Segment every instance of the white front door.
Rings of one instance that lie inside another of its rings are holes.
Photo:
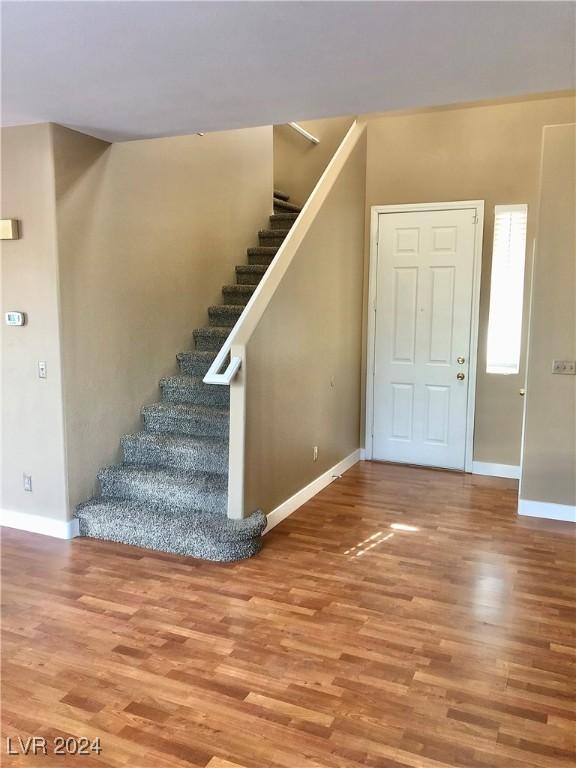
[[[471,335],[475,245],[477,218],[476,208],[462,208],[382,213],[378,216],[373,385],[372,457],[376,459],[463,470],[465,465],[470,377]]]

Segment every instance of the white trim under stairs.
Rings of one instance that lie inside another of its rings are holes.
[[[78,519],[67,520],[58,520],[40,515],[24,512],[5,509],[0,509],[0,526],[12,528],[28,532],[35,533],[62,539],[70,539],[79,535],[78,524]]]
[[[524,499],[519,499],[518,508],[518,514],[522,516],[526,516],[554,520],[576,523],[576,506]]]
[[[360,460],[361,453],[361,449],[357,449],[349,455],[278,506],[267,515],[268,523],[264,532],[265,534],[331,483],[340,475],[349,469]]]

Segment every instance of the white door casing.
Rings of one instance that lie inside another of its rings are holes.
[[[366,454],[368,458],[470,471],[472,467],[472,454],[479,286],[483,215],[483,202],[470,202],[375,207],[372,211],[372,235],[368,350]]]

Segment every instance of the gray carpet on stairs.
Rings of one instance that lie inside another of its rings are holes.
[[[274,192],[274,213],[270,218],[270,228],[258,233],[259,245],[247,249],[248,263],[236,267],[236,283],[223,286],[223,304],[208,308],[208,325],[193,331],[194,349],[176,354],[180,373],[160,380],[161,401],[142,408],[143,430],[122,437],[123,464],[103,468],[98,474],[100,494],[79,505],[76,510],[81,535],[214,561],[232,561],[251,557],[260,550],[267,516],[259,510],[242,520],[231,520],[226,517],[228,472],[229,394],[228,387],[204,384],[203,377],[234,326],[301,210],[289,202],[289,197],[281,192]]]

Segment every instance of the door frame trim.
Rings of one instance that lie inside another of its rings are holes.
[[[484,200],[469,200],[467,201],[385,205],[371,206],[367,338],[365,424],[365,453],[368,460],[373,459],[373,400],[374,392],[373,381],[375,361],[375,318],[377,306],[376,281],[378,258],[377,240],[379,216],[383,214],[409,212],[426,212],[444,210],[469,209],[475,213],[477,219],[474,241],[472,297],[470,343],[469,384],[468,391],[464,472],[473,472],[474,423],[477,380],[477,367],[479,324],[479,315],[484,213]]]

